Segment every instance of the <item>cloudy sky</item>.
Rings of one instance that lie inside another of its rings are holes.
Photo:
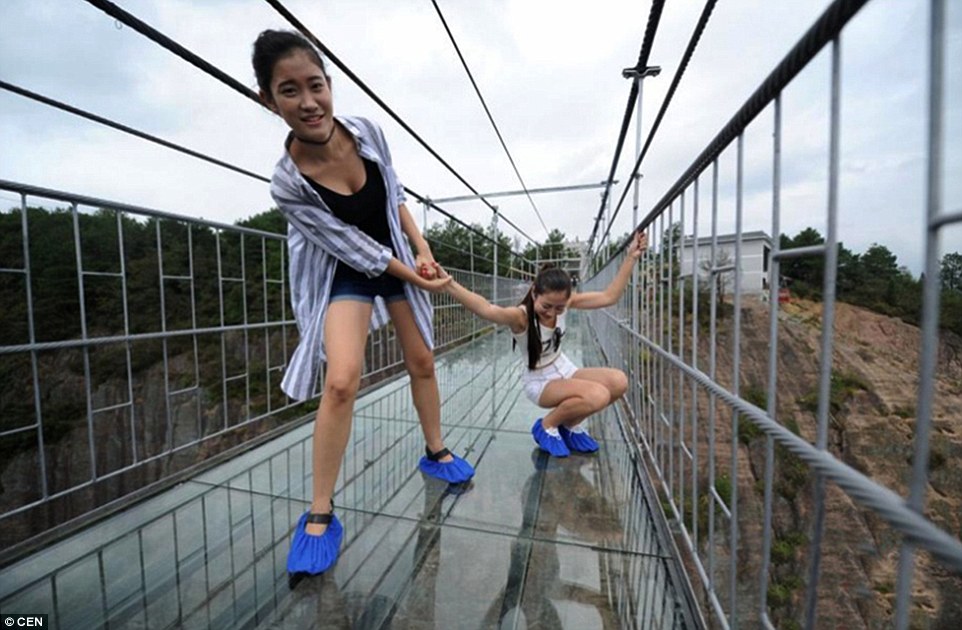
[[[636,61],[650,6],[649,1],[445,0],[439,2],[529,188],[599,182],[607,176],[630,85],[619,73]],[[0,9],[0,78],[268,176],[280,154],[285,125],[270,113],[81,0],[4,0]],[[848,26],[842,36],[841,239],[857,252],[876,242],[887,244],[912,271],[921,270],[925,168],[928,3],[921,0],[872,0]],[[480,191],[516,189],[519,185],[429,0],[288,0],[285,4],[461,174]],[[267,185],[0,90],[0,177],[229,223],[271,207]],[[721,0],[643,166],[642,217],[675,181],[830,2],[826,0]],[[824,231],[827,188],[829,54],[827,48],[784,92],[783,230],[792,234],[809,225]],[[247,85],[256,87],[249,61],[251,43],[262,29],[290,26],[262,0],[116,0],[119,5]],[[435,199],[470,192],[333,66],[335,111],[369,116],[384,126],[403,183]],[[946,210],[962,210],[962,2],[949,1],[944,190]],[[704,4],[695,0],[667,1],[650,61],[664,72],[645,83],[643,133],[647,134]],[[745,133],[745,230],[770,229],[772,115],[769,107]],[[548,227],[586,239],[600,202],[599,190],[534,197]],[[734,150],[720,158],[720,232],[733,229]],[[525,197],[498,200],[502,212],[538,241],[546,236]],[[465,221],[488,223],[491,212],[478,202],[447,206]],[[631,129],[613,195],[617,202],[634,159],[634,133]],[[962,251],[962,226],[945,231],[943,252]],[[630,194],[612,232],[619,234],[630,228]],[[0,191],[3,206],[15,205],[16,196]],[[708,185],[702,187],[702,209],[708,208]]]

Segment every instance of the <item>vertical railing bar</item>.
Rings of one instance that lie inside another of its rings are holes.
[[[658,442],[656,430],[657,426],[655,419],[657,411],[657,403],[655,397],[655,354],[649,351],[645,363],[645,377],[648,381],[645,390],[645,407],[647,423],[647,433],[656,469],[658,468]],[[657,271],[657,259],[654,251],[650,251],[648,259],[647,272],[645,276],[645,298],[647,302],[645,324],[646,328],[645,332],[649,339],[654,339],[656,334],[658,317],[658,299],[657,290],[658,284],[655,279]],[[652,242],[657,242],[658,234],[652,234]]]
[[[666,303],[667,345],[669,353],[674,353],[674,345],[672,319],[673,285],[674,263],[674,241],[675,237],[674,222],[674,201],[669,205],[668,214],[668,241],[666,245],[667,269],[667,298]],[[674,386],[675,370],[668,366],[668,390],[669,406],[668,411],[669,425],[668,472],[668,494],[673,495],[674,481],[675,429],[676,422],[675,413],[675,391]]]
[[[34,408],[36,423],[38,450],[38,460],[40,467],[41,496],[44,501],[49,495],[46,465],[46,459],[43,430],[43,420],[41,400],[38,359],[36,350],[30,350]],[[28,338],[31,345],[36,344],[36,335],[33,306],[32,285],[32,273],[30,251],[28,211],[25,193],[20,193],[21,207],[21,220],[22,244],[27,306],[28,326]]]
[[[694,186],[693,207],[692,264],[692,338],[691,365],[693,369],[698,369],[698,351],[699,339],[698,335],[699,317],[699,282],[700,270],[698,224],[700,188],[700,175],[695,177]],[[692,378],[692,401],[691,420],[693,461],[692,465],[691,500],[692,528],[693,533],[692,537],[693,549],[698,549],[699,540],[698,513],[698,496],[697,479],[699,470],[698,419],[698,383]]]
[[[280,266],[281,288],[280,304],[281,306],[281,342],[283,365],[288,365],[287,338],[288,326],[282,322],[287,321],[286,312],[287,303],[286,292],[287,273],[286,256],[286,247],[280,246]],[[285,406],[290,403],[290,399],[285,393]]]
[[[216,230],[215,246],[217,259],[218,287],[219,309],[219,318],[221,327],[225,325],[224,303],[223,282],[223,267],[221,247],[221,230]],[[227,429],[229,425],[229,409],[227,387],[227,377],[226,346],[225,333],[221,331],[220,336],[221,353],[222,391],[223,400],[222,405],[224,419],[224,429]]]
[[[177,621],[183,624],[183,618],[184,614],[182,596],[181,579],[180,575],[181,569],[181,562],[179,550],[177,520],[176,515],[176,511],[172,511],[170,516],[172,525],[174,566],[175,566],[174,572],[175,586],[177,605]]]
[[[717,306],[718,294],[717,290],[721,275],[714,271],[718,263],[717,248],[718,184],[718,161],[716,157],[712,165],[712,181],[710,267],[709,276],[711,283],[710,292],[709,375],[712,381],[716,381]],[[709,405],[708,414],[708,441],[709,475],[706,493],[708,501],[708,530],[709,562],[708,569],[710,590],[714,592],[716,579],[714,558],[715,544],[714,534],[715,530],[714,524],[715,504],[711,490],[715,488],[715,435],[716,401],[714,395],[709,393],[708,401]]]
[[[246,414],[245,421],[249,420],[252,416],[252,412],[250,398],[250,351],[248,323],[247,296],[246,255],[244,234],[239,234],[240,246],[241,282],[242,311],[243,315],[243,329],[245,369],[245,394]]]
[[[677,255],[679,266],[680,279],[679,294],[678,328],[679,346],[678,357],[680,361],[684,361],[685,347],[684,342],[685,320],[685,279],[682,273],[684,252],[685,224],[685,196],[686,192],[684,188],[680,194],[680,214],[677,244]],[[685,401],[685,391],[687,384],[687,379],[684,372],[680,370],[679,393],[679,446],[680,450],[678,460],[678,505],[682,506],[682,515],[683,510],[685,491],[684,463],[685,451],[685,418],[686,414]]]
[[[649,401],[651,396],[650,367],[651,353],[644,349],[644,355],[640,357],[640,384],[639,398],[641,402],[639,428],[647,445],[654,459],[655,448]],[[652,233],[650,242],[651,246],[643,254],[644,263],[643,267],[644,272],[641,276],[641,327],[646,338],[650,338],[650,321],[653,314],[650,296],[650,281],[653,265],[653,249],[654,237]]]
[[[81,339],[87,342],[88,338],[85,298],[84,282],[78,206],[77,202],[72,202],[71,206],[77,274],[81,331]],[[90,480],[97,480],[96,458],[93,419],[89,346],[84,344],[83,352],[86,410],[88,437],[88,444],[90,460]]]
[[[124,330],[125,337],[130,335],[130,325],[128,296],[126,276],[126,255],[123,234],[123,212],[116,209],[115,214],[118,238],[121,290]],[[130,419],[129,417],[132,462],[136,464],[139,460],[136,437],[136,407],[133,389],[133,377],[131,344],[128,339],[125,343],[125,355],[128,391],[129,409]]]
[[[657,298],[657,339],[660,346],[664,347],[665,315],[664,301],[665,303],[663,275],[665,264],[664,213],[658,216],[658,262],[655,272],[655,283]],[[656,419],[659,457],[658,462],[659,472],[664,476],[667,445],[665,438],[665,430],[663,422],[665,411],[664,360],[660,356],[657,360],[656,385],[655,385],[658,396]]]
[[[197,330],[197,312],[196,305],[195,272],[193,252],[193,225],[188,223],[188,270],[190,281],[191,320],[193,329]],[[199,349],[197,333],[191,335],[193,348],[195,387],[200,388],[199,359]],[[199,392],[195,392],[194,396],[196,413],[197,414],[196,425],[197,435],[199,440],[203,435],[202,417],[201,406],[201,397]]]
[[[839,156],[840,94],[840,39],[837,35],[832,41],[831,72],[831,104],[829,150],[828,221],[826,233],[823,308],[817,418],[816,448],[824,451],[827,447],[833,342],[837,265],[837,215]],[[814,505],[815,511],[810,559],[810,567],[806,596],[805,628],[811,630],[815,627],[817,599],[825,509],[825,481],[823,476],[815,474]]]
[[[97,560],[98,580],[100,605],[102,613],[102,619],[109,624],[109,609],[107,604],[106,585],[106,579],[104,565],[104,551],[103,548],[96,550],[95,555]]]
[[[270,328],[265,328],[264,333],[264,343],[265,377],[267,414],[272,412],[271,384],[270,371],[271,362],[270,347]],[[263,320],[266,325],[269,321],[268,299],[269,301],[268,286],[266,246],[267,240],[261,236],[261,256],[263,296]]]
[[[774,98],[772,210],[772,246],[770,251],[769,272],[769,333],[768,378],[766,398],[766,411],[773,420],[777,419],[778,318],[780,285],[780,263],[778,256],[780,249],[780,191],[781,169],[781,93]],[[760,613],[764,619],[767,614],[767,594],[769,579],[769,569],[771,558],[774,461],[774,438],[766,433],[764,481],[764,511],[762,560],[760,570]]]
[[[928,125],[927,130],[928,148],[926,182],[925,282],[923,292],[922,336],[920,354],[919,383],[911,481],[907,501],[909,508],[923,514],[928,481],[928,467],[935,381],[935,372],[938,355],[938,334],[940,303],[939,253],[941,227],[934,224],[943,211],[944,119],[944,61],[946,32],[944,0],[930,0]],[[901,630],[908,627],[915,556],[914,546],[903,538],[897,573],[895,628]]]
[[[743,222],[743,172],[744,134],[739,134],[737,142],[736,193],[736,227],[734,263],[735,271],[733,294],[733,321],[734,333],[732,393],[738,397],[740,391],[741,321],[741,296],[742,262],[741,251]],[[729,502],[730,520],[730,608],[733,625],[737,625],[737,591],[738,527],[738,476],[739,412],[732,408],[731,467],[730,480],[731,496],[723,498]]]
[[[143,609],[145,626],[150,628],[149,615],[147,586],[146,583],[146,564],[144,560],[144,552],[143,529],[137,529],[138,550],[141,586],[141,604]]]
[[[173,434],[169,377],[168,339],[165,335],[162,340],[164,379],[164,394],[166,426],[165,445],[164,451],[173,450]],[[161,332],[167,333],[166,318],[165,285],[165,278],[163,262],[161,224],[162,219],[158,218],[155,222],[155,232],[158,262],[159,302],[160,306]]]

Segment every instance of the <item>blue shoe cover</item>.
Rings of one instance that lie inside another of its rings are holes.
[[[532,427],[531,431],[535,441],[541,449],[556,457],[569,457],[570,451],[559,434],[552,435],[545,430],[542,425],[542,418],[538,418]]]
[[[585,453],[591,453],[597,451],[599,447],[598,443],[585,431],[575,432],[570,430],[563,426],[559,426],[559,432],[564,442],[570,450]]]
[[[317,574],[324,572],[334,564],[338,557],[343,535],[343,528],[336,515],[332,515],[332,519],[324,533],[319,536],[308,535],[305,531],[308,514],[306,511],[298,520],[287,561],[287,569],[289,573],[294,574],[298,573]]]
[[[465,460],[457,456],[452,454],[453,460],[447,463],[431,461],[427,456],[422,456],[419,462],[419,469],[426,474],[432,477],[454,484],[466,482],[474,476],[475,472],[474,468]]]

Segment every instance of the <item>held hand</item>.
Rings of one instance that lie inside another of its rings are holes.
[[[442,293],[452,280],[450,276],[443,278],[438,278],[428,279],[418,276],[418,280],[415,284],[420,288],[432,293]]]
[[[437,276],[435,267],[436,263],[430,251],[423,253],[419,253],[415,259],[415,269],[420,277],[430,280],[436,278]]]
[[[637,232],[635,238],[629,248],[629,256],[636,260],[647,250],[648,245],[646,232]]]
[[[433,264],[433,268],[436,274],[436,277],[443,279],[447,279],[451,277],[441,265],[435,262]]]

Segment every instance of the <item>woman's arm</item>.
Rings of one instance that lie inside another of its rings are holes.
[[[577,293],[573,294],[568,304],[569,308],[588,309],[595,309],[610,306],[616,303],[626,287],[636,261],[647,248],[647,233],[638,233],[629,248],[628,254],[613,280],[604,291]]]
[[[434,267],[440,280],[451,280],[445,288],[446,292],[463,305],[470,311],[481,318],[496,324],[508,326],[515,333],[521,333],[528,327],[524,311],[518,306],[503,307],[492,304],[482,296],[469,290],[452,279],[443,268],[435,263]]]
[[[389,262],[385,271],[390,274],[405,282],[411,283],[420,288],[433,293],[441,292],[452,280],[449,276],[445,278],[436,277],[434,278],[426,278],[421,276],[412,269],[396,258],[392,257]]]
[[[402,231],[408,238],[415,250],[415,267],[418,273],[427,278],[432,279],[436,277],[434,266],[435,261],[429,245],[423,236],[405,204],[401,203],[399,206],[399,213]]]

